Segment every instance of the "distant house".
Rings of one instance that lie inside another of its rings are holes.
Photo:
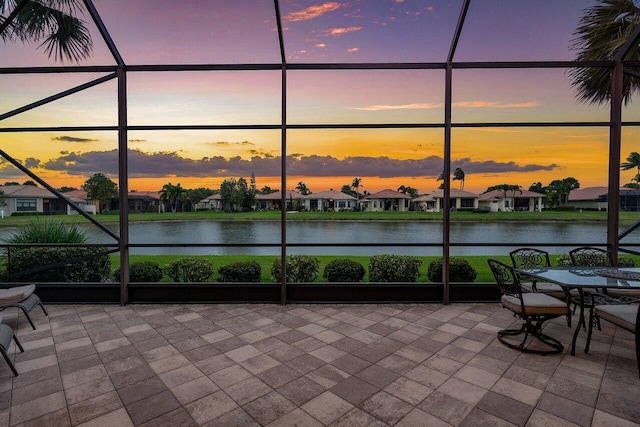
[[[576,208],[576,209],[597,210],[607,210],[607,199],[608,187],[601,186],[599,187],[589,187],[572,191],[570,192],[567,204]]]
[[[409,211],[411,208],[411,204],[412,200],[410,195],[389,189],[386,189],[367,196],[360,201],[366,211]]]
[[[130,213],[156,213],[165,212],[165,208],[164,204],[160,199],[159,191],[139,191],[135,190],[128,193],[128,207]],[[118,198],[113,198],[108,206],[108,208],[114,211],[120,210]],[[95,201],[97,205],[99,202]]]
[[[479,197],[477,194],[461,190],[451,189],[450,196],[450,209],[456,210],[477,209],[479,205],[478,202]],[[420,196],[412,200],[415,209],[430,212],[439,212],[443,209],[444,203],[444,192],[442,189],[431,194]]]
[[[161,202],[159,192],[155,191],[133,191],[128,193],[129,213],[157,213],[164,212],[164,204]]]
[[[608,209],[608,187],[588,187],[586,188],[573,191],[569,194],[568,205],[573,206],[578,209],[605,211]],[[620,205],[620,211],[640,211],[640,190],[624,187],[619,189]]]
[[[263,211],[264,210],[279,210],[282,203],[282,191],[277,191],[272,193],[266,194],[256,194],[255,198],[256,202],[255,209]],[[293,191],[287,191],[285,195],[287,203],[295,201],[302,203],[301,199],[302,195],[300,193]]]
[[[350,195],[332,189],[330,190],[302,196],[305,209],[309,211],[328,210],[338,211],[346,209],[355,209],[357,206],[357,199]]]
[[[30,185],[12,185],[10,186],[4,186],[0,188],[4,192],[5,206],[0,207],[0,211],[3,211],[3,216],[9,216],[15,213],[31,212],[36,213],[36,212],[53,215],[67,214],[67,205],[61,200],[56,197],[56,195],[45,189]]]
[[[626,188],[620,188],[620,211],[633,211],[637,212],[640,211],[640,190],[636,189]]]
[[[543,207],[543,199],[547,195],[527,190],[515,191],[507,191],[506,193],[502,190],[493,190],[479,195],[479,209],[483,208],[492,212],[505,211],[541,211]]]
[[[79,208],[88,213],[95,214],[97,213],[97,208],[98,202],[91,200],[88,196],[87,192],[83,190],[73,190],[68,192],[62,193],[68,200]],[[77,211],[67,206],[67,214],[77,214]]]
[[[211,210],[222,210],[222,199],[220,193],[214,194],[205,198],[201,200],[196,207],[197,209],[204,208]]]

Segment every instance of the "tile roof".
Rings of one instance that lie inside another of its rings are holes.
[[[268,194],[256,194],[256,200],[282,200],[282,191],[278,190],[278,191]],[[286,192],[286,199],[298,199],[304,197],[300,193],[290,190]]]
[[[375,193],[368,195],[365,199],[369,200],[374,199],[411,199],[411,196],[408,194],[389,189],[385,189]]]
[[[5,197],[17,198],[20,197],[32,197],[53,198],[57,198],[54,194],[47,190],[42,188],[30,185],[12,185],[8,186],[3,186],[0,188],[4,193]]]
[[[356,197],[337,191],[333,190],[321,191],[323,192],[313,193],[302,197],[309,199],[324,199],[345,200],[356,200]]]
[[[514,196],[513,191],[507,191],[507,198],[514,198],[518,199],[521,198],[542,197],[546,197],[546,195],[541,193],[536,192],[527,190],[523,190],[519,191],[516,191]],[[479,198],[480,201],[487,201],[497,199],[502,199],[506,196],[503,190],[493,190],[488,192],[481,194]]]
[[[477,198],[480,196],[477,194],[462,190],[455,189],[451,189],[450,194],[450,198]],[[439,190],[424,196],[429,196],[431,198],[421,199],[424,200],[433,200],[437,198],[444,198],[444,190]]]
[[[604,186],[598,187],[589,187],[572,191],[569,195],[568,201],[580,201],[595,200],[599,198],[600,196],[607,195],[608,191],[608,187]]]

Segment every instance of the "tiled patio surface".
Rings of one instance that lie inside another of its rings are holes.
[[[226,426],[412,426],[477,425],[562,426],[578,425],[631,426],[640,422],[640,390],[632,334],[604,323],[602,332],[595,331],[591,353],[584,354],[581,340],[577,357],[566,354],[548,356],[526,355],[507,348],[497,341],[495,332],[517,321],[497,304],[409,305],[202,305],[131,305],[126,307],[93,305],[48,305],[49,318],[37,309],[32,313],[38,329],[33,332],[24,317],[11,309],[4,312],[5,322],[16,328],[26,352],[13,354],[20,375],[14,378],[6,364],[0,359],[0,425],[10,426]],[[568,346],[572,331],[561,318],[553,320],[545,330]]]

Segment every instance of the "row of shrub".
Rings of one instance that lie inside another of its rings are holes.
[[[163,267],[152,261],[133,262],[129,268],[129,282],[158,282],[166,275],[174,282],[208,282],[214,274],[213,264],[208,260],[200,258],[180,258]],[[385,255],[372,256],[369,262],[369,282],[417,282],[422,261],[417,257],[411,256]],[[366,274],[364,266],[357,262],[346,258],[337,258],[330,261],[323,270],[322,277],[329,282],[361,282]],[[287,256],[286,269],[287,281],[291,283],[315,282],[320,272],[320,263],[317,258],[303,255]],[[218,282],[261,282],[261,266],[254,260],[229,264],[218,268]],[[466,260],[454,257],[451,261],[451,280],[460,282],[473,281],[477,274],[475,270]],[[430,262],[427,276],[431,282],[442,282],[442,259]],[[275,258],[270,271],[272,280],[277,283],[281,281],[281,258]],[[120,269],[113,273],[114,280],[118,281],[120,277]]]
[[[200,258],[181,258],[170,263],[163,268],[158,263],[151,261],[133,262],[129,268],[129,278],[130,282],[158,282],[163,278],[165,274],[174,282],[206,282],[210,280],[214,272],[213,264],[208,260]],[[260,282],[261,276],[261,266],[255,261],[249,261],[245,262],[238,262],[223,266],[218,269],[218,282]],[[120,278],[120,271],[118,268],[113,274],[114,280],[118,281]]]
[[[370,257],[368,268],[370,282],[416,282],[418,278],[422,260],[414,256],[405,256],[384,254]],[[327,264],[323,272],[323,278],[330,282],[361,282],[365,275],[365,269],[361,264],[346,258],[335,258]],[[287,282],[313,282],[317,279],[319,272],[319,262],[317,258],[299,255],[287,257],[286,268]],[[477,276],[476,270],[464,258],[450,258],[450,280],[457,282],[473,282]],[[440,257],[429,264],[427,275],[428,279],[433,282],[442,282],[443,261]],[[276,258],[272,265],[271,274],[275,282],[281,282],[281,258]]]
[[[59,282],[104,282],[109,278],[111,266],[109,255],[100,248],[68,247],[35,247],[17,248],[8,248],[6,271],[9,275],[5,280],[10,281]],[[214,274],[213,263],[205,258],[186,257],[178,259],[162,267],[158,263],[151,261],[133,262],[129,267],[130,282],[160,282],[166,275],[172,282],[209,282]],[[422,261],[417,257],[384,254],[370,257],[368,270],[370,282],[417,282]],[[325,267],[321,275],[327,282],[361,282],[366,274],[365,266],[348,258],[334,258]],[[306,283],[316,281],[320,273],[320,261],[313,256],[296,255],[287,257],[286,266],[287,283]],[[243,261],[221,266],[218,270],[217,282],[261,282],[261,265],[255,261]],[[465,258],[452,257],[449,261],[449,282],[473,282],[477,276],[476,271]],[[428,281],[442,283],[443,259],[439,258],[430,262],[427,271]],[[276,257],[271,266],[271,279],[276,283],[281,281],[281,259]],[[556,265],[571,266],[569,255],[557,257]],[[620,257],[619,266],[629,267],[634,266],[633,258]],[[111,277],[116,281],[120,281],[120,271],[116,270]]]

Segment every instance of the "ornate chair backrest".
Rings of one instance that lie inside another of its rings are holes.
[[[525,268],[525,269],[550,267],[551,265],[548,252],[533,248],[520,248],[509,253],[514,267],[515,268]]]
[[[571,250],[569,253],[573,266],[592,267],[605,267],[613,265],[611,257],[608,251],[599,248],[591,247],[581,247]]]
[[[522,300],[521,293],[521,286],[519,280],[512,267],[494,259],[488,259],[488,263],[497,283],[502,295],[514,296]]]

